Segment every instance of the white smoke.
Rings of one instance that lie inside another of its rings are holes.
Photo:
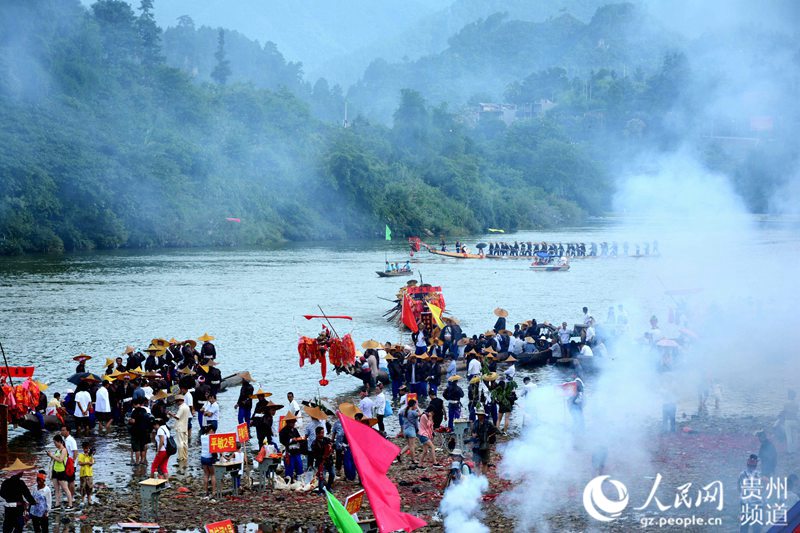
[[[457,533],[488,533],[490,529],[481,522],[482,515],[480,510],[482,502],[482,496],[488,487],[488,481],[485,476],[477,475],[464,476],[459,484],[450,484],[440,504],[440,511],[444,517],[445,532]]]

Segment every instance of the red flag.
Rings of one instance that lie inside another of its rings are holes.
[[[418,327],[415,319],[413,313],[411,306],[410,298],[404,296],[402,306],[402,322],[414,333],[418,332]]]
[[[426,522],[415,516],[400,511],[400,496],[396,486],[386,475],[390,466],[399,453],[400,449],[367,425],[339,413],[339,417],[352,453],[361,482],[365,490],[379,529],[380,533],[386,533],[399,530],[410,532],[425,526]]]

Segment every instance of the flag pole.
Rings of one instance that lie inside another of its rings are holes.
[[[331,329],[336,336],[336,337],[340,337],[339,336],[330,320],[328,318],[324,311],[322,309],[320,305],[317,306],[328,324],[330,325]]]
[[[8,378],[11,385],[11,386],[15,385],[13,383],[13,379],[11,375],[9,366],[7,360],[6,355],[2,346],[2,343],[0,343],[0,352],[2,352],[2,354],[7,373]]]

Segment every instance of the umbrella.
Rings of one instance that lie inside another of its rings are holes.
[[[539,251],[535,253],[536,256],[542,258],[547,258],[551,257],[549,253],[547,252],[541,251]]]
[[[679,347],[679,345],[675,340],[669,339],[662,339],[657,342],[657,346],[666,347]]]
[[[481,242],[477,244],[476,243],[476,248],[481,249],[485,248],[488,246],[487,243]]]
[[[76,386],[80,384],[82,379],[88,376],[93,376],[98,382],[102,380],[102,378],[96,374],[88,372],[84,372],[80,373],[76,373],[66,380]]]

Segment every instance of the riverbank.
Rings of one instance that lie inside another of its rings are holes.
[[[679,432],[672,434],[661,434],[655,425],[650,428],[647,453],[652,457],[653,472],[628,472],[626,451],[619,450],[609,454],[606,472],[616,479],[624,479],[630,492],[630,507],[617,521],[605,524],[593,521],[584,511],[581,500],[584,483],[569,488],[567,501],[558,509],[547,516],[547,524],[552,531],[582,531],[593,528],[609,531],[628,531],[642,528],[643,520],[694,514],[708,518],[720,517],[722,526],[687,526],[678,529],[692,532],[730,530],[738,527],[738,497],[737,480],[749,453],[758,453],[758,442],[752,431],[770,424],[768,417],[718,417],[713,415],[688,419],[679,422]],[[236,524],[259,524],[263,531],[296,531],[301,527],[314,531],[332,530],[324,498],[318,494],[276,490],[265,493],[246,491],[239,497],[228,496],[214,503],[203,499],[202,477],[196,464],[172,476],[172,487],[162,495],[159,524],[166,531],[198,528],[215,521],[230,519]],[[438,510],[447,473],[447,467],[411,468],[406,462],[392,464],[388,476],[399,488],[403,511],[422,517],[429,523],[422,531],[444,531]],[[114,489],[101,487],[97,493],[98,503],[83,514],[74,514],[74,520],[80,525],[106,528],[121,521],[138,521],[140,509],[138,482],[146,476],[142,468],[127,485]],[[489,484],[482,501],[483,523],[492,531],[510,531],[517,525],[515,510],[510,507],[502,494],[514,487],[499,476],[496,467],[488,472]],[[721,481],[724,488],[724,508],[719,512],[707,505],[697,509],[674,509],[674,496],[685,483],[692,483],[691,493],[715,480]],[[781,443],[776,443],[779,458],[777,472],[781,477],[800,470],[799,457],[785,454]],[[663,478],[656,494],[659,500],[673,509],[661,513],[654,504],[642,511],[631,510],[646,501],[657,473]],[[593,477],[590,446],[582,446],[575,450],[575,468],[585,470],[585,481]],[[358,483],[337,479],[333,491],[341,501],[361,488]],[[500,464],[506,439],[500,439],[494,461]],[[367,500],[359,518],[371,518]],[[534,482],[530,490],[537,490]]]

